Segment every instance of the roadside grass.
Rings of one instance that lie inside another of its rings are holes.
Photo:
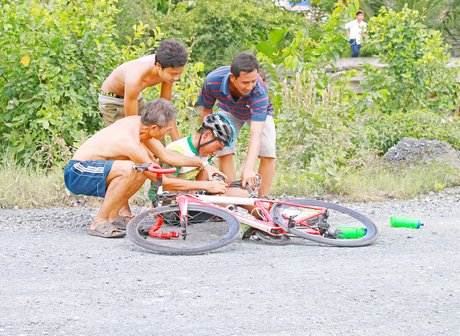
[[[38,170],[16,165],[13,160],[7,159],[2,161],[0,173],[0,208],[31,208],[42,207],[65,206],[70,204],[65,193],[64,183],[63,185],[62,167],[57,167],[51,171]]]
[[[422,194],[439,191],[454,186],[460,185],[460,169],[447,165],[433,162],[425,165],[418,165],[413,167],[403,166],[397,167],[382,163],[364,167],[363,169],[351,172],[345,175],[338,189],[339,193],[346,196],[354,201],[381,201],[389,198],[404,199],[410,199]]]
[[[302,175],[278,167],[272,190],[272,195],[285,195],[301,197],[340,197],[352,202],[382,201],[389,198],[402,199],[414,198],[419,195],[437,191],[460,184],[460,170],[451,166],[434,163],[413,167],[403,166],[395,167],[377,160],[360,169],[351,171],[342,175],[338,181],[334,178],[319,185]],[[2,160],[0,174],[0,208],[30,208],[72,206],[82,205],[96,207],[100,205],[101,199],[95,197],[79,196],[72,195],[66,190],[63,180],[62,167],[57,167],[49,171],[32,169],[16,165],[13,160]],[[145,197],[144,187],[131,199],[131,204],[146,206],[148,202]]]
[[[380,160],[374,160],[360,169],[352,170],[341,174],[340,178],[331,177],[320,185],[314,183],[308,177],[292,173],[278,173],[272,189],[273,193],[277,195],[282,194],[301,197],[340,197],[352,202],[383,201],[390,198],[399,199],[410,199],[426,193],[439,191],[454,186],[460,185],[460,170],[449,165],[445,165],[433,162],[429,164],[413,166],[401,165],[396,166],[385,163]]]

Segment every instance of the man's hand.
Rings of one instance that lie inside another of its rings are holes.
[[[212,181],[204,181],[204,190],[212,194],[221,194],[225,193],[226,189],[226,185],[224,181],[214,180]]]
[[[206,164],[203,168],[204,171],[206,172],[209,179],[212,179],[212,176],[215,174],[222,176],[226,180],[228,179],[227,176],[214,167],[209,164]]]
[[[254,188],[256,184],[257,180],[257,175],[253,170],[249,169],[243,171],[241,176],[242,182],[242,187],[245,188],[247,183],[251,188]]]

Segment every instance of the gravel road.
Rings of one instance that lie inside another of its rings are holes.
[[[86,230],[96,209],[82,207],[28,210],[0,210],[0,335],[293,335],[460,335],[460,274],[458,252],[460,229],[460,188],[455,188],[408,201],[347,205],[373,218],[380,230],[380,238],[374,245],[360,248],[335,248],[304,242],[283,246],[266,245],[255,242],[237,241],[217,252],[195,256],[163,256],[145,252],[125,239],[109,240],[86,235]],[[424,220],[425,226],[419,230],[390,228],[388,219],[391,214],[412,215]]]

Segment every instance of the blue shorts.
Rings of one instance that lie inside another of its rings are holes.
[[[112,167],[114,161],[106,161],[102,160],[94,161],[85,161],[71,160],[65,168],[64,173],[64,179],[67,189],[74,194],[81,195],[104,197],[107,189],[106,178]]]

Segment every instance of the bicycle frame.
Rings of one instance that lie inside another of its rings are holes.
[[[203,195],[179,194],[176,198],[180,211],[180,221],[183,226],[182,233],[184,240],[187,234],[186,232],[188,217],[188,203],[195,203],[224,209],[232,215],[241,223],[275,236],[290,233],[285,230],[285,225],[281,226],[276,223],[276,219],[271,215],[270,210],[275,204],[286,205],[291,205],[316,211],[315,213],[295,219],[295,224],[306,227],[306,233],[313,234],[320,234],[319,229],[311,227],[307,222],[311,219],[322,216],[327,216],[327,209],[319,207],[300,205],[285,201],[255,198]],[[162,175],[175,171],[175,168],[162,169],[159,165],[147,163],[146,164],[134,165],[133,168],[139,171],[143,171],[147,170],[157,175],[157,184],[160,190],[162,190]],[[263,219],[258,219],[250,214],[246,214],[236,211],[232,211],[226,207],[220,206],[225,204],[244,205],[254,206],[256,208]],[[154,237],[167,239],[174,238],[178,238],[178,233],[172,232],[166,235],[154,233],[162,224],[162,220],[149,230],[149,234]],[[287,229],[294,221],[295,215],[288,218]],[[253,195],[252,190],[249,194]]]
[[[293,203],[286,201],[262,199],[258,198],[232,197],[223,196],[201,195],[179,194],[176,199],[179,206],[181,219],[187,226],[187,220],[188,204],[192,203],[205,205],[214,207],[224,209],[233,215],[240,223],[248,225],[256,229],[266,232],[271,235],[279,235],[289,233],[282,227],[277,225],[269,210],[276,204],[288,205],[294,205]],[[295,223],[301,225],[311,229],[307,233],[314,234],[320,234],[319,230],[315,228],[311,228],[307,223],[308,220],[325,215],[327,210],[323,208],[310,206],[301,206],[307,209],[316,211],[312,215],[301,217],[303,218]],[[252,215],[230,210],[229,208],[222,206],[227,204],[238,205],[248,205],[256,207],[261,213],[263,220],[256,218]],[[296,203],[295,206],[300,207]]]
[[[135,217],[127,226],[127,235],[135,243],[142,247],[159,253],[172,254],[193,254],[206,252],[224,246],[229,243],[238,231],[238,224],[248,226],[250,229],[241,230],[243,239],[252,238],[282,245],[287,244],[292,236],[313,241],[317,243],[343,247],[356,247],[370,245],[376,240],[378,231],[376,225],[368,218],[362,214],[353,210],[339,205],[318,200],[298,199],[284,200],[240,197],[218,196],[194,194],[163,193],[158,199],[172,200],[176,203],[158,208],[148,210]],[[208,229],[204,226],[195,226],[195,223],[206,223],[211,222],[210,228],[220,228],[219,222],[223,222],[222,228],[229,231],[224,235],[225,231],[212,236],[208,244],[199,238],[206,236]],[[141,171],[147,170],[156,174],[161,186],[161,175],[169,172],[154,165],[153,164],[134,165],[134,169]],[[178,243],[177,247],[152,240],[148,241],[147,236],[163,239],[180,238],[185,240],[190,236],[190,242]],[[250,212],[240,211],[238,207],[249,207]],[[242,182],[238,185],[235,181],[230,187],[241,187]],[[180,228],[182,232],[167,230],[171,229]],[[251,196],[257,193],[248,192]],[[188,233],[188,224],[191,228]],[[153,220],[153,225],[148,224]],[[195,248],[194,243],[199,243]],[[167,226],[163,227],[163,221]]]

